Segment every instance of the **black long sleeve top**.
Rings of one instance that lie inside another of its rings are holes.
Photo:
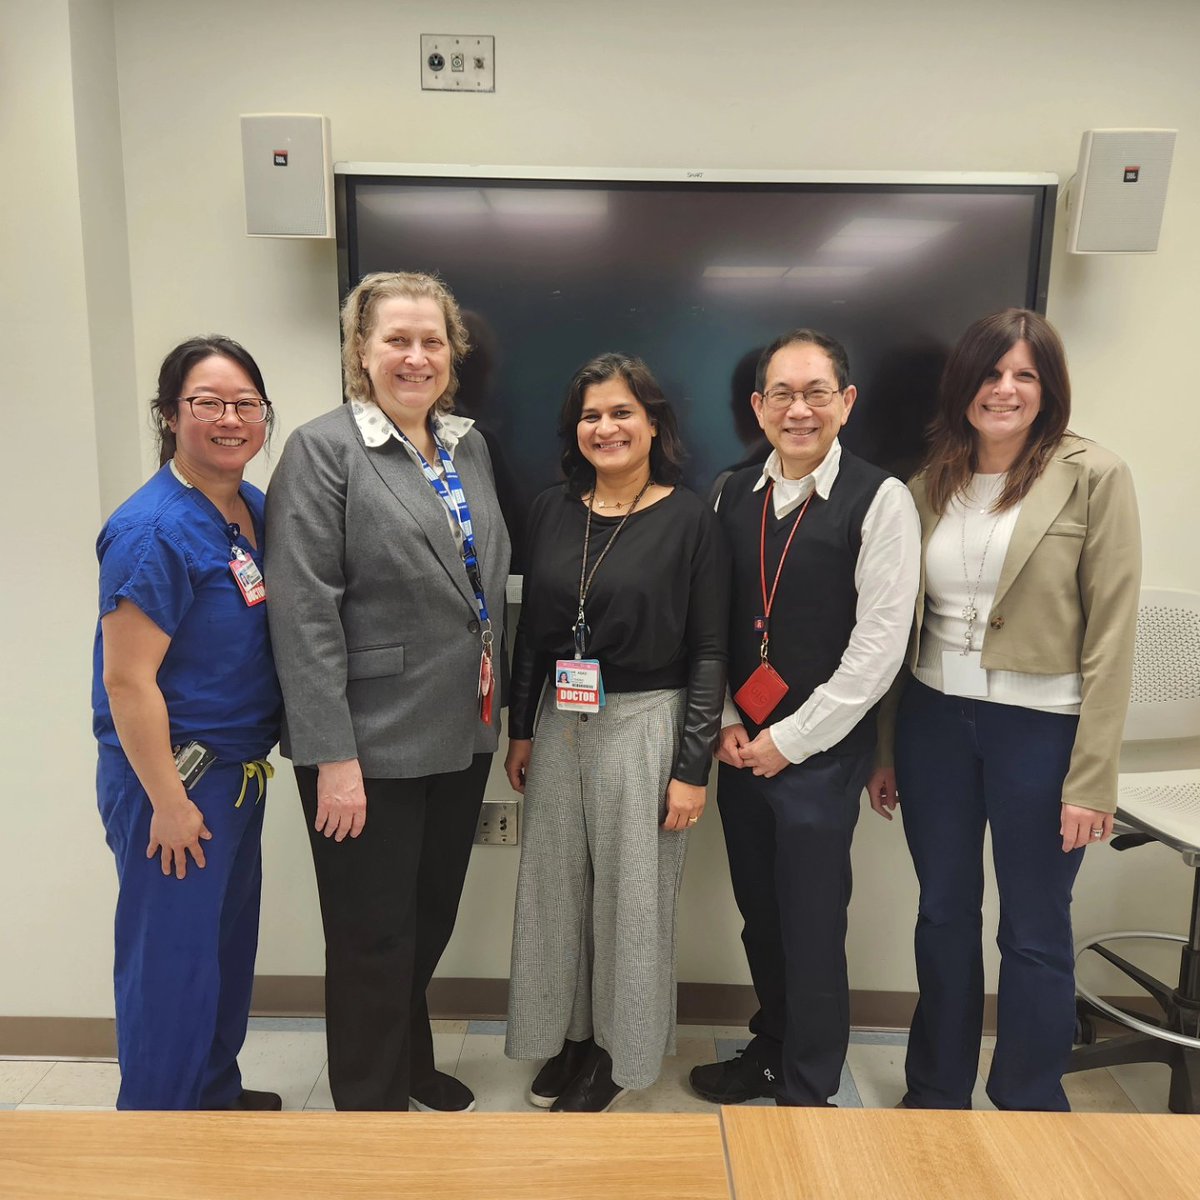
[[[693,492],[679,487],[658,503],[632,514],[593,578],[586,602],[586,621],[591,630],[586,655],[599,660],[606,692],[614,693],[688,687],[688,705],[684,739],[673,776],[689,783],[705,781],[724,696],[730,577],[729,557],[724,535],[712,510]],[[522,609],[515,643],[509,731],[512,738],[531,738],[539,696],[556,658],[575,658],[573,630],[577,615],[587,507],[560,485],[539,494],[530,511]],[[622,519],[593,513],[587,567],[589,571],[620,525]]]

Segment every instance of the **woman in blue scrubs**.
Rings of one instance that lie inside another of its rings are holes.
[[[119,886],[115,926],[115,987],[121,1109],[280,1109],[279,1095],[243,1089],[236,1059],[246,1033],[257,943],[261,878],[260,843],[269,753],[278,736],[281,700],[269,645],[262,575],[264,494],[242,481],[244,468],[263,446],[272,416],[261,374],[250,354],[227,337],[194,338],[173,349],[162,364],[152,408],[161,442],[161,469],[111,516],[97,540],[100,580],[93,686],[94,730],[99,743],[98,799],[109,845],[116,858]]]

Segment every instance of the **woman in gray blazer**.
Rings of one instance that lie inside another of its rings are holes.
[[[425,991],[453,928],[499,723],[490,612],[500,627],[511,545],[498,507],[488,451],[471,421],[451,414],[456,373],[469,344],[457,304],[441,281],[423,274],[367,275],[342,306],[343,364],[347,403],[299,428],[290,436],[270,484],[267,506],[272,594],[271,634],[286,704],[282,752],[292,759],[312,844],[326,943],[326,1011],[330,1085],[337,1109],[464,1111],[475,1099],[460,1081],[435,1070]]]

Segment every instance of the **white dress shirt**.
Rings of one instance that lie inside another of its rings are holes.
[[[836,672],[793,713],[768,727],[777,749],[793,764],[838,744],[886,692],[900,668],[908,643],[920,578],[920,522],[913,499],[902,481],[891,477],[881,484],[863,520],[861,544],[854,573],[857,596],[855,625]],[[814,490],[823,499],[828,499],[840,467],[841,445],[836,438],[825,458],[811,474],[797,480],[785,478],[777,450],[771,453],[753,490],[758,491],[773,481],[772,503],[777,520],[795,510]],[[744,723],[728,693],[721,726]],[[805,637],[803,628],[793,634]]]

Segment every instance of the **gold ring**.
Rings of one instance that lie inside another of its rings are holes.
[[[693,816],[688,819],[688,824],[694,824],[698,822],[698,817]]]

